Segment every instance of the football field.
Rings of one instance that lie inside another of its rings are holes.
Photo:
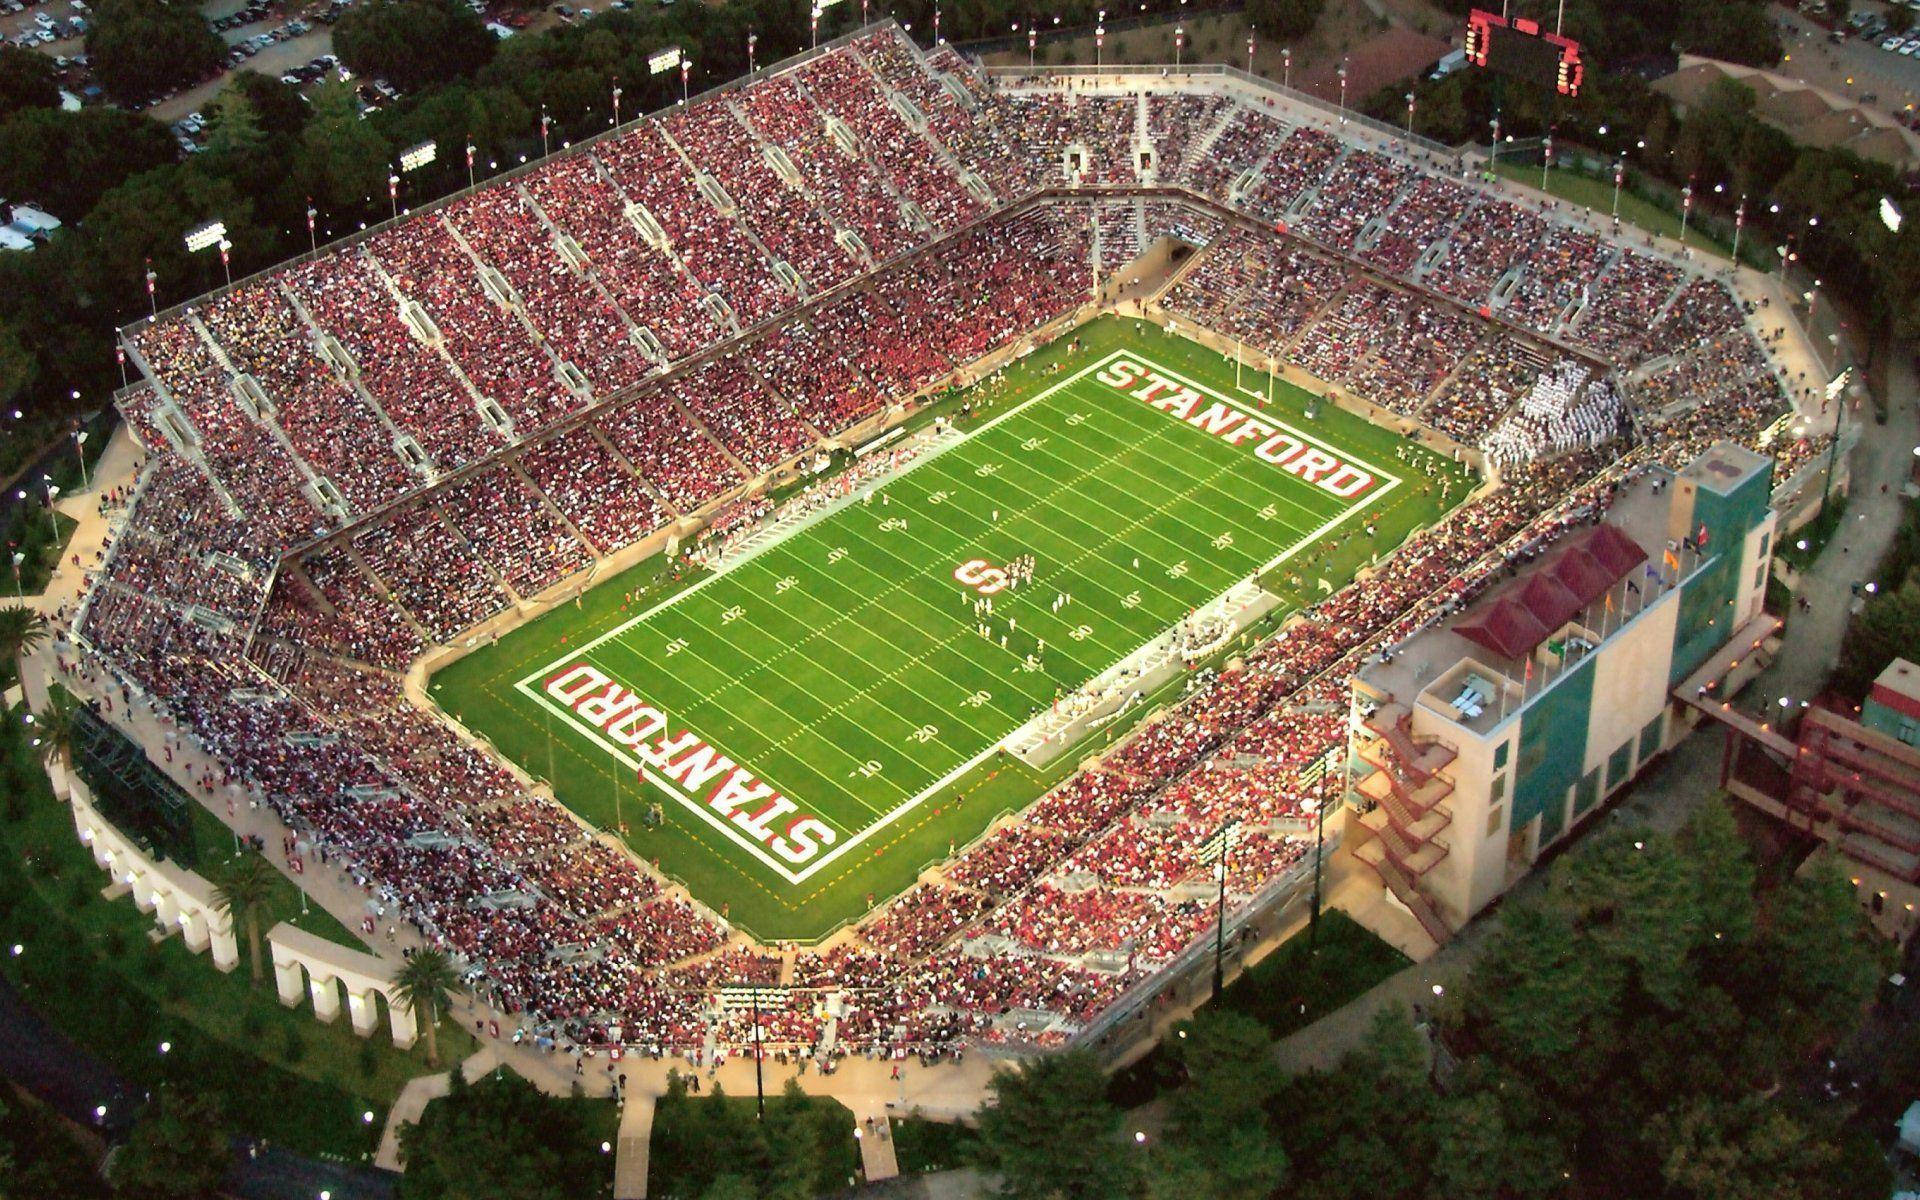
[[[434,698],[534,773],[555,781],[560,798],[600,826],[625,825],[631,845],[760,937],[814,937],[909,883],[920,866],[969,840],[999,812],[1029,801],[1081,755],[1069,752],[1048,772],[1033,771],[998,748],[1028,720],[1249,577],[1343,583],[1357,557],[1389,548],[1441,508],[1426,453],[1331,408],[1308,420],[1296,388],[1270,405],[1249,371],[1236,390],[1231,362],[1146,325],[1111,319],[1082,329],[1079,352],[1057,343],[1010,370],[1005,384],[980,388],[965,432],[812,514],[789,533],[711,572],[647,586],[647,567],[602,585],[577,608],[565,606],[435,676]],[[640,818],[656,802],[664,819],[656,829]]]

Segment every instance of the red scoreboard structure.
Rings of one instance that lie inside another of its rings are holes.
[[[1471,11],[1464,49],[1469,63],[1556,89],[1562,96],[1577,97],[1585,71],[1578,43],[1559,34],[1545,32],[1537,22],[1521,17],[1510,18],[1477,9]]]

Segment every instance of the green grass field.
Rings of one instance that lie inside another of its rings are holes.
[[[1245,578],[1262,575],[1284,602],[1277,621],[1438,515],[1442,497],[1424,468],[1457,475],[1459,468],[1329,405],[1307,419],[1308,394],[1282,385],[1267,408],[1264,377],[1248,374],[1237,392],[1233,362],[1143,323],[1108,317],[1022,360],[1004,377],[942,402],[947,413],[970,401],[965,437],[720,572],[670,574],[647,563],[441,671],[430,684],[436,701],[534,774],[555,782],[561,800],[600,827],[625,827],[629,845],[758,937],[814,939],[910,884],[919,871],[1070,772],[1084,748],[1037,772],[997,749],[1025,721]],[[994,570],[1026,554],[1036,562],[1030,583],[994,591]],[[657,801],[666,819],[655,829],[639,819]],[[991,593],[992,615],[975,612],[984,587]]]

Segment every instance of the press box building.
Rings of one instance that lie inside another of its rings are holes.
[[[1673,693],[1710,657],[1760,623],[1777,517],[1770,506],[1772,459],[1731,444],[1719,444],[1677,473],[1658,467],[1624,485],[1603,517],[1563,532],[1473,603],[1394,647],[1357,673],[1351,696],[1348,845],[1438,943],[1525,875],[1539,857],[1681,734]]]

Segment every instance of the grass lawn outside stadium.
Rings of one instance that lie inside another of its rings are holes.
[[[629,846],[758,939],[815,941],[909,886],[923,869],[969,843],[1000,814],[1024,807],[1180,689],[1180,680],[1038,770],[997,748],[1025,722],[1249,576],[1259,574],[1282,603],[1260,626],[1261,635],[1442,514],[1441,476],[1454,479],[1447,505],[1466,498],[1466,469],[1344,411],[1286,384],[1246,369],[1238,391],[1234,361],[1143,321],[1105,316],[1016,361],[1001,377],[944,397],[933,411],[958,416],[966,437],[873,484],[873,495],[835,509],[716,573],[672,569],[656,557],[439,670],[428,692],[441,707],[534,775],[553,783],[559,800],[601,829],[624,827]],[[992,593],[992,615],[975,615],[983,567],[1001,566],[1032,554],[1032,582]],[[608,680],[633,694],[599,710],[568,707],[604,694]],[[665,717],[619,725],[641,703]],[[1268,443],[1270,462],[1255,453],[1272,431],[1299,440]],[[641,815],[657,801],[665,820],[650,828]],[[1373,478],[1362,488],[1333,459]],[[1179,405],[1180,389],[1199,393],[1198,404]]]

